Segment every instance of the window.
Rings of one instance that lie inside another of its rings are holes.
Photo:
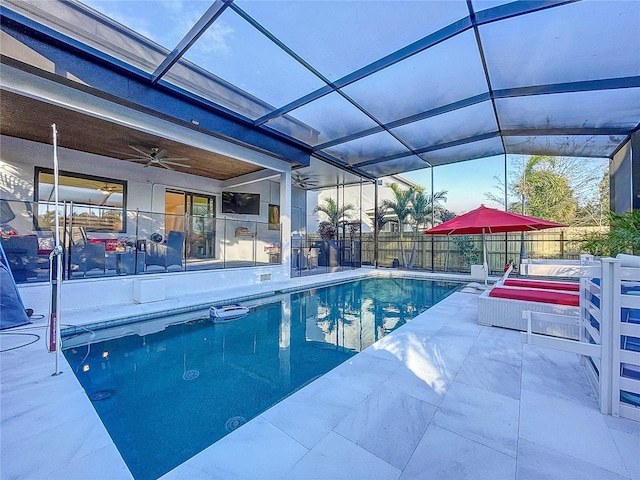
[[[126,207],[126,182],[111,179],[64,172],[59,172],[59,190],[58,194],[60,203],[73,204],[72,212],[67,205],[66,214],[72,216],[66,220],[74,226],[83,227],[88,231],[108,231],[123,232],[126,228],[125,215]],[[36,180],[36,199],[38,206],[37,228],[41,230],[53,227],[55,222],[54,193],[54,179],[53,170],[37,168],[35,176]],[[61,216],[65,215],[65,211],[60,211]]]

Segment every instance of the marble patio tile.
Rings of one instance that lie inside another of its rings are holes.
[[[446,373],[449,380],[453,381],[459,370],[468,356],[473,340],[471,339],[466,340],[448,337],[441,337],[436,334],[429,342],[429,349],[431,353],[430,357],[434,362],[442,366],[442,371]]]
[[[400,334],[387,340],[386,337],[365,352],[383,358],[397,359],[400,363],[400,368],[404,367],[414,373],[429,384],[441,391],[443,385],[448,385],[454,378],[467,355],[469,346],[459,344],[465,340],[451,337],[425,336],[410,332]]]
[[[408,357],[417,355],[421,355],[428,350],[428,346],[431,342],[432,335],[418,331],[406,329],[400,329],[389,335],[384,337],[363,351],[363,354],[396,361],[398,366],[404,363]]]
[[[59,469],[49,471],[44,478],[51,479],[80,480],[127,480],[133,478],[124,461],[113,458],[113,451],[116,447],[110,446],[98,450],[93,454],[88,455],[73,461]]]
[[[98,447],[111,442],[107,432],[84,392],[75,390],[55,394],[50,393],[51,402],[45,402],[41,400],[42,386],[32,394],[20,391],[18,396],[3,397],[1,403],[3,420],[0,435],[4,447],[14,443],[26,442],[32,444],[35,430],[43,435],[60,430],[72,434],[78,429],[84,432],[80,434],[78,438],[87,438]],[[68,433],[64,435],[65,442],[71,437]]]
[[[484,445],[432,424],[427,430],[402,474],[400,480],[444,479],[467,480],[511,480],[515,479],[516,462],[515,458],[497,451]]]
[[[295,465],[282,476],[283,479],[326,480],[397,480],[400,475],[401,471],[364,449],[351,442],[335,432],[330,432]]]
[[[523,390],[521,400],[520,430],[519,434],[520,438],[562,454],[576,458],[593,464],[601,468],[625,476],[627,471],[613,438],[605,421],[605,416],[600,413],[597,407],[586,407],[557,397],[545,395]]]
[[[343,381],[342,388],[331,387],[330,383],[325,378],[321,378],[277,404],[265,412],[261,416],[307,448],[312,448],[331,430],[366,398],[367,394],[360,391],[355,387]]]
[[[484,327],[478,324],[475,321],[471,322],[463,322],[461,318],[462,316],[461,312],[457,312],[455,322],[449,322],[440,329],[437,333],[441,336],[451,335],[457,337],[469,337],[476,339],[483,330]]]
[[[378,356],[372,355],[372,350],[368,349],[330,371],[317,381],[319,387],[323,385],[327,388],[342,388],[341,385],[348,389],[353,389],[364,394],[370,394],[392,375],[401,365],[400,359],[394,358],[383,358]],[[375,364],[375,368],[371,367]]]
[[[640,422],[635,421],[623,418],[617,418],[608,415],[604,418],[607,425],[625,465],[630,475],[632,480],[640,480]]]
[[[516,480],[623,480],[628,478],[597,466],[590,463],[528,441],[524,439],[519,440]]]
[[[515,457],[517,450],[519,402],[515,399],[479,388],[454,381],[450,388],[432,422],[434,424],[482,444],[500,452]]]
[[[504,363],[496,360],[470,354],[467,357],[456,377],[455,381],[480,388],[519,400],[521,388],[521,368],[508,363]]]
[[[71,422],[41,431],[37,426],[32,427],[22,424],[25,431],[34,433],[25,435],[20,441],[7,441],[8,432],[2,434],[2,478],[53,478],[50,472],[59,471],[75,472],[74,465],[84,465],[82,469],[88,471],[92,468],[96,470],[104,469],[108,472],[112,469],[116,472],[124,471],[128,474],[124,461],[99,422],[83,421],[79,417],[77,423]]]
[[[180,480],[184,479],[193,480],[204,480],[215,479],[216,477],[211,474],[193,466],[188,462],[187,462],[180,465],[159,478],[159,480]]]
[[[441,329],[447,322],[447,317],[443,316],[439,316],[427,315],[427,311],[409,322],[395,332],[405,331],[404,330],[413,332],[419,334],[428,335],[432,335]]]
[[[436,407],[430,404],[405,394],[384,384],[364,401],[357,408],[338,424],[334,431],[389,463],[401,470],[406,464],[429,424],[436,411]]]
[[[553,396],[574,402],[585,407],[598,408],[598,403],[594,392],[577,357],[575,354],[547,348],[525,345],[523,349],[523,362],[522,389],[548,396]]]
[[[162,480],[201,478],[228,480],[253,478],[258,479],[278,479],[309,451],[304,447],[264,419],[257,417],[214,444],[163,476]]]
[[[482,357],[501,362],[511,364],[518,367],[522,366],[522,357],[523,343],[525,339],[521,332],[494,327],[484,327],[483,331],[479,334],[469,353],[477,357]]]
[[[428,359],[415,359],[402,366],[393,373],[383,384],[384,387],[393,389],[436,406],[440,404],[453,380],[453,374],[437,363],[432,362]]]

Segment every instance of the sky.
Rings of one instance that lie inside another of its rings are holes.
[[[472,210],[483,204],[489,207],[503,209],[503,203],[499,204],[489,201],[485,194],[489,192],[498,197],[504,195],[499,185],[499,181],[504,181],[504,155],[491,157],[435,167],[434,172],[434,188],[436,192],[443,190],[447,191],[447,201],[442,204],[446,209],[459,214]],[[430,169],[403,173],[402,176],[424,187],[427,192],[431,192],[431,173]],[[526,161],[530,156],[524,155],[508,155],[507,162],[507,174],[509,183],[514,162]],[[604,172],[608,165],[608,159],[585,158],[581,161],[589,162],[589,167],[594,167]],[[598,181],[603,177],[599,174],[597,181],[593,183],[592,188],[597,188]],[[510,197],[510,201],[517,200]]]
[[[476,208],[482,204],[495,208],[502,207],[488,201],[485,196],[486,191],[499,195],[498,182],[494,177],[504,178],[504,156],[496,156],[487,158],[452,164],[444,166],[434,167],[434,187],[436,192],[443,190],[447,191],[447,201],[443,203],[445,208],[456,213],[462,213]],[[424,187],[427,192],[431,192],[431,173],[429,169],[403,173],[402,176]]]

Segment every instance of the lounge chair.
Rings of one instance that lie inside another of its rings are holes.
[[[526,279],[505,279],[500,286],[513,287],[528,288],[548,290],[554,290],[572,292],[579,292],[580,288],[579,283],[534,280]]]
[[[572,292],[565,292],[541,289],[509,287],[495,287],[486,291],[479,296],[478,305],[478,323],[523,331],[527,330],[527,324],[523,317],[523,311],[529,311],[553,314],[579,316],[579,294]],[[563,327],[553,326],[557,330],[553,332],[547,331],[545,325],[536,325],[534,331],[538,333],[551,334],[568,338],[578,338],[579,332],[577,326],[569,325]]]

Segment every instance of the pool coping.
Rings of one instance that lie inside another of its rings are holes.
[[[187,296],[180,299],[184,306],[169,308],[163,307],[175,302],[176,298],[171,298],[150,304],[124,304],[109,308],[99,307],[96,311],[103,312],[113,312],[113,318],[104,318],[98,321],[79,322],[77,318],[87,315],[88,310],[84,309],[75,311],[71,310],[64,312],[61,316],[62,321],[61,332],[62,337],[78,335],[89,330],[95,331],[128,325],[156,319],[163,316],[184,314],[230,303],[246,302],[283,294],[292,293],[310,288],[320,288],[348,282],[359,278],[376,277],[397,277],[421,279],[429,279],[458,282],[462,284],[470,282],[468,276],[449,274],[442,274],[402,270],[386,270],[365,268],[343,272],[322,274],[317,276],[297,277],[285,282],[277,282],[264,284],[249,287],[260,291],[239,296],[236,289],[219,290],[213,298],[203,303],[200,299],[210,292],[199,292],[191,297],[191,302]],[[145,311],[135,314],[118,314],[114,312],[128,307],[140,309]],[[284,286],[299,278],[307,281],[300,281],[294,286]],[[334,277],[340,274],[340,278]]]

